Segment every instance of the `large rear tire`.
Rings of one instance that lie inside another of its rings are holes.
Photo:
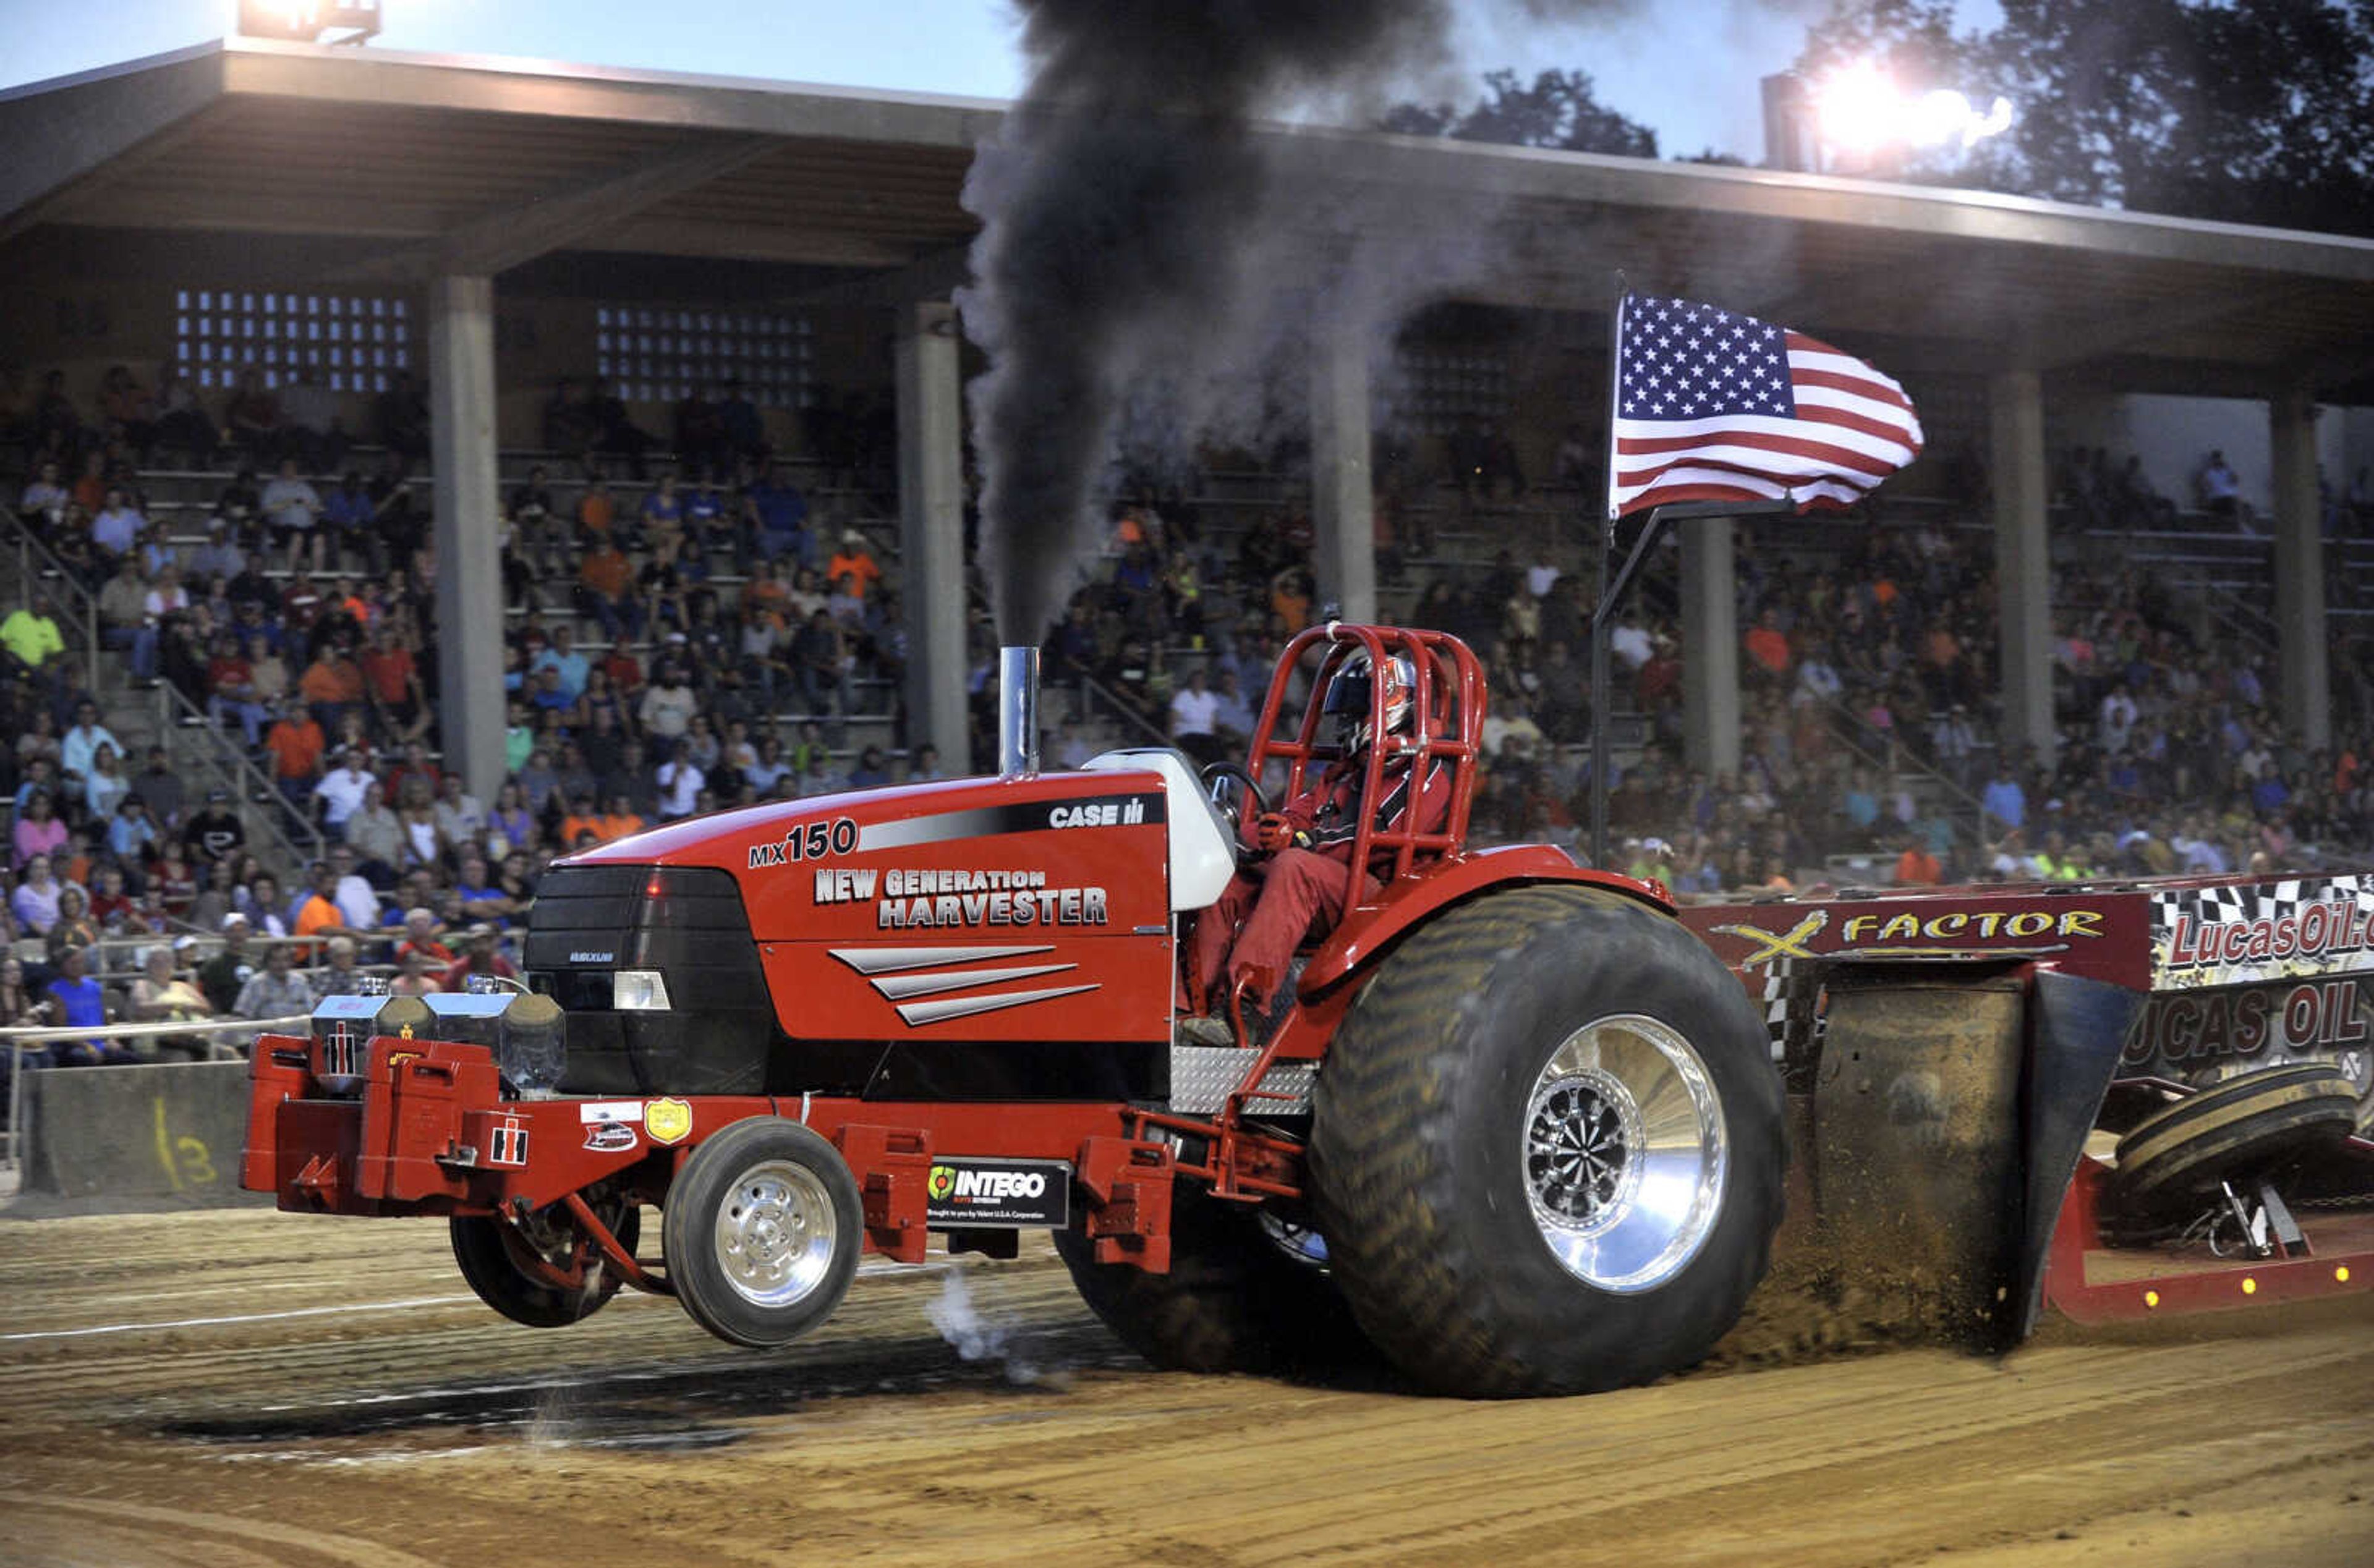
[[[2104,1188],[2108,1204],[2129,1214],[2148,1214],[2182,1208],[2215,1189],[2221,1180],[2253,1175],[2283,1161],[2333,1147],[2353,1131],[2357,1117],[2356,1086],[2344,1068],[2313,1061],[2232,1077],[2157,1110],[2123,1134],[2117,1147],[2116,1164]]]
[[[1056,1231],[1053,1243],[1087,1304],[1128,1347],[1161,1370],[1202,1373],[1322,1374],[1374,1358],[1328,1274],[1263,1229],[1259,1210],[1216,1199],[1182,1184],[1173,1187],[1170,1270],[1162,1273],[1094,1260],[1094,1244],[1075,1230]]]
[[[1762,1023],[1732,974],[1685,928],[1654,909],[1609,891],[1564,884],[1496,893],[1441,915],[1389,956],[1338,1029],[1318,1079],[1311,1154],[1313,1189],[1336,1281],[1367,1336],[1408,1376],[1441,1394],[1490,1398],[1581,1393],[1646,1382],[1699,1361],[1736,1319],[1765,1270],[1783,1203],[1783,1096]]]
[[[621,1283],[557,1206],[535,1217],[543,1227],[544,1258],[565,1270],[572,1259],[590,1272],[589,1288],[573,1291],[559,1289],[523,1270],[521,1254],[535,1251],[536,1245],[507,1223],[488,1216],[454,1216],[450,1222],[452,1247],[463,1276],[481,1300],[512,1321],[533,1328],[566,1327],[591,1316],[614,1297]],[[619,1200],[595,1204],[596,1212],[630,1254],[640,1239],[640,1207]]]
[[[680,1303],[694,1320],[723,1340],[755,1348],[775,1348],[798,1339],[829,1316],[848,1292],[864,1245],[863,1202],[856,1179],[835,1146],[810,1129],[782,1117],[755,1117],[732,1124],[697,1146],[670,1187],[664,1209],[664,1256]]]

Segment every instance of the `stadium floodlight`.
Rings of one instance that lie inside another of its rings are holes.
[[[327,41],[340,43],[359,43],[381,31],[382,9],[379,0],[239,0],[238,30],[241,36],[308,41],[321,41],[325,33],[342,32],[346,35]]]
[[[1834,148],[1868,157],[1890,146],[1936,147],[1954,143],[1966,151],[1979,141],[2008,130],[2014,119],[2010,100],[1998,96],[1982,114],[1962,92],[1942,88],[1916,96],[1902,92],[1877,64],[1863,60],[1825,78],[1814,93],[1822,140]]]

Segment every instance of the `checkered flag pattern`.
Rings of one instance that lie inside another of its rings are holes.
[[[1806,1088],[1818,1051],[1823,989],[1818,965],[1798,966],[1793,959],[1783,956],[1772,959],[1765,967],[1762,998],[1765,1021],[1771,1041],[1772,1059],[1792,1088]]]
[[[2361,921],[2374,909],[2374,882],[2361,876],[2298,877],[2192,887],[2154,887],[2148,894],[2155,989],[2241,983],[2265,978],[2374,967],[2360,948],[2215,962],[2170,962],[2182,919],[2189,946],[2208,928],[2297,920],[2310,906],[2356,905]]]

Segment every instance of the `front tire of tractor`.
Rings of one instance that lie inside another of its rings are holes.
[[[1179,1183],[1172,1188],[1171,1269],[1158,1275],[1127,1264],[1102,1264],[1094,1259],[1094,1243],[1075,1230],[1056,1231],[1053,1242],[1087,1305],[1124,1343],[1161,1371],[1322,1375],[1374,1357],[1326,1271],[1296,1257],[1263,1229],[1258,1209],[1222,1201]]]
[[[672,1184],[664,1205],[664,1256],[679,1301],[692,1319],[723,1340],[761,1350],[788,1344],[820,1324],[840,1305],[854,1275],[864,1239],[862,1194],[848,1164],[832,1143],[800,1123],[778,1117],[756,1117],[734,1123],[697,1146]]]
[[[1783,1094],[1766,1032],[1738,981],[1685,927],[1644,905],[1606,890],[1556,884],[1496,893],[1440,916],[1389,956],[1339,1027],[1317,1082],[1311,1182],[1336,1281],[1366,1334],[1403,1372],[1433,1391],[1469,1398],[1575,1394],[1643,1383],[1698,1362],[1734,1322],[1765,1270],[1783,1203]]]
[[[610,1301],[621,1281],[583,1242],[557,1206],[540,1215],[552,1228],[546,1258],[565,1267],[571,1242],[579,1262],[593,1273],[591,1288],[574,1291],[560,1289],[531,1275],[523,1269],[521,1255],[533,1250],[533,1244],[511,1225],[489,1216],[455,1216],[449,1221],[452,1251],[464,1280],[484,1302],[512,1321],[533,1328],[558,1328],[583,1320]],[[641,1208],[622,1200],[597,1204],[597,1212],[627,1251],[632,1254],[640,1236]]]

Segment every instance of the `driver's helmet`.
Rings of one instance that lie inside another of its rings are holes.
[[[1416,691],[1416,671],[1411,660],[1403,656],[1388,656],[1378,672],[1372,671],[1370,656],[1362,651],[1346,660],[1331,680],[1323,701],[1322,714],[1334,721],[1337,743],[1346,755],[1364,750],[1371,742],[1372,679],[1383,682],[1383,723],[1387,733],[1407,734],[1411,726]]]

